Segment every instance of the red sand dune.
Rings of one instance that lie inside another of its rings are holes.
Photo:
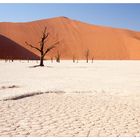
[[[23,23],[16,23],[0,22],[0,34],[11,40],[11,41],[5,42],[0,35],[0,58],[7,57],[7,55],[12,54],[16,58],[16,54],[21,55],[21,58],[27,59],[27,55],[23,49],[24,48],[31,52],[31,56],[35,54],[39,56],[39,53],[35,50],[25,45],[25,41],[26,41],[34,45],[39,47],[40,36],[45,26],[47,26],[48,31],[50,34],[49,38],[47,42],[46,47],[52,44],[56,40],[60,41],[59,45],[49,53],[46,57],[49,59],[56,56],[56,52],[59,51],[62,59],[72,59],[73,55],[78,59],[85,59],[85,53],[88,48],[90,52],[90,58],[94,57],[94,59],[102,59],[111,60],[116,59],[120,60],[135,59],[140,59],[140,32],[137,32],[124,29],[119,29],[108,27],[99,26],[87,24],[64,17],[53,18],[44,20],[40,20],[31,22]],[[15,43],[11,43],[12,41],[18,44],[19,44],[17,52],[16,47],[13,47]],[[4,53],[2,48],[2,47],[6,47]],[[19,52],[19,45],[22,48]],[[8,47],[4,46],[8,43]]]

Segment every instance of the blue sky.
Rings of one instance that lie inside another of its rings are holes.
[[[92,24],[108,26],[120,28],[125,28],[133,30],[140,31],[140,4],[92,4],[63,4],[16,4],[12,3],[14,4],[0,4],[0,22],[24,22],[36,20],[41,19],[56,17],[61,16],[65,16],[73,19],[78,20]]]

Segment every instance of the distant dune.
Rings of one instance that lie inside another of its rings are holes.
[[[55,57],[57,51],[59,51],[61,55],[61,59],[72,59],[74,55],[75,59],[85,59],[85,53],[88,48],[90,52],[90,60],[93,56],[94,59],[113,60],[125,60],[140,59],[140,32],[130,31],[132,30],[121,29],[92,25],[78,21],[70,19],[66,17],[58,17],[54,18],[23,23],[18,23],[0,22],[0,58],[4,58],[11,57],[15,59],[17,58],[26,59],[36,59],[39,54],[37,51],[25,45],[25,41],[31,43],[35,46],[39,46],[40,37],[43,30],[46,25],[51,37],[47,41],[46,47],[52,44],[53,41],[57,40],[61,41],[58,47],[49,52],[46,59],[50,59],[50,57]]]

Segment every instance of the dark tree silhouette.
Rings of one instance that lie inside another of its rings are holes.
[[[86,60],[87,64],[88,63],[89,57],[89,49],[87,49],[85,54]]]
[[[92,62],[93,64],[94,57],[92,57]]]
[[[77,57],[77,64],[79,60],[78,59]]]
[[[76,58],[73,54],[73,63],[75,63],[75,60]]]
[[[57,51],[57,53],[55,57],[56,58],[56,62],[60,63],[60,56],[61,56],[59,51]]]
[[[39,51],[40,55],[40,66],[44,66],[43,61],[46,54],[51,50],[56,47],[56,45],[60,42],[58,41],[54,43],[45,50],[45,45],[47,38],[48,40],[49,34],[48,32],[47,34],[47,29],[46,26],[42,34],[41,41],[39,41],[40,47],[39,48],[34,46],[33,45],[28,43],[29,42],[25,42],[26,44],[27,45],[31,47],[32,48],[37,49],[35,50]]]
[[[51,57],[51,61],[53,64],[53,57]]]

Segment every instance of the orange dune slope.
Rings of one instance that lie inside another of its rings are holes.
[[[49,37],[46,43],[46,48],[52,44],[57,40],[61,41],[60,42],[57,47],[50,51],[46,57],[46,59],[50,59],[51,57],[55,57],[58,51],[61,55],[61,59],[71,59],[74,57],[77,59],[85,59],[86,51],[89,50],[89,59],[93,58],[99,60],[101,59],[106,60],[133,60],[140,59],[140,32],[131,31],[131,30],[113,28],[93,25],[70,19],[66,17],[59,17],[53,18],[43,20],[39,20],[31,22],[22,23],[18,23],[0,22],[0,58],[7,58],[10,54],[10,57],[16,58],[20,57],[24,59],[30,58],[31,59],[36,58],[36,55],[39,56],[39,53],[35,50],[25,45],[25,41],[35,46],[39,47],[39,43],[42,31],[46,26],[49,33]],[[4,41],[7,37],[10,41]],[[16,48],[18,43],[18,49]]]

